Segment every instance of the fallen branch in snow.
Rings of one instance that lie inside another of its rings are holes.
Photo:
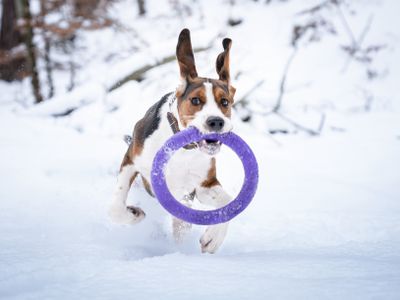
[[[246,98],[256,90],[263,85],[265,81],[263,80],[258,81],[251,89],[250,89],[238,100],[236,100],[236,103],[238,103],[238,102],[246,100]]]
[[[303,10],[296,14],[299,14],[297,15],[313,14],[323,9],[327,6],[337,1],[327,0],[326,0],[321,3],[313,6],[310,8]]]
[[[281,79],[279,87],[279,93],[275,104],[271,111],[265,112],[254,111],[248,108],[246,109],[251,113],[266,116],[274,114],[291,125],[297,129],[305,132],[311,135],[315,136],[320,134],[323,128],[325,121],[325,114],[322,114],[320,122],[317,130],[311,129],[304,126],[289,118],[281,113],[280,110],[282,103],[283,98],[286,90],[286,81],[289,70],[292,63],[298,51],[298,47],[294,46],[292,54],[289,57],[286,63]],[[237,101],[236,100],[235,106],[240,106],[246,107],[246,98],[258,88],[263,85],[264,81],[265,80],[261,80],[247,92]],[[244,121],[249,121],[249,116],[246,120],[242,119]]]
[[[233,107],[236,107],[240,105],[245,106],[246,106],[247,102],[247,100],[246,100],[248,97],[250,95],[256,90],[264,84],[265,80],[260,80],[250,89],[243,95],[242,94],[241,98],[235,100],[235,102],[233,105]],[[246,103],[243,103],[244,102]]]
[[[144,74],[150,70],[173,61],[177,59],[175,54],[163,58],[155,63],[146,65],[134,71],[133,72],[122,79],[115,83],[109,88],[108,88],[107,92],[110,92],[120,87],[124,84],[128,82],[133,80],[136,81],[141,81],[143,78]],[[205,51],[211,48],[211,45],[209,45],[205,47],[194,48],[194,52],[196,53]]]
[[[57,117],[64,117],[69,115],[76,111],[79,108],[77,107],[70,107],[72,108],[68,108],[64,111],[57,113],[50,114],[52,115],[50,116]]]
[[[253,114],[255,114],[267,117],[268,116],[275,115],[282,119],[284,121],[285,121],[297,129],[305,132],[313,136],[320,135],[322,131],[325,124],[326,115],[322,112],[321,117],[317,130],[306,127],[286,116],[280,112],[271,111],[265,112],[261,112],[253,110],[248,110]],[[286,133],[284,134],[290,133],[286,130],[282,130],[278,129],[279,130],[274,130],[273,132],[269,132],[270,134],[281,133]]]
[[[286,81],[289,70],[292,63],[298,51],[298,47],[294,46],[293,51],[286,63],[282,77],[280,82],[278,98],[277,97],[276,103],[271,112],[267,114],[274,114],[276,115],[293,126],[297,129],[305,132],[311,135],[319,135],[324,125],[325,119],[325,114],[322,114],[318,130],[311,129],[304,126],[294,121],[281,113],[280,114],[280,109],[282,105],[282,101],[286,90]]]
[[[338,13],[343,25],[347,32],[350,38],[352,43],[352,47],[354,50],[355,51],[359,48],[359,44],[356,39],[355,35],[348,22],[341,8],[340,3],[334,2],[335,7],[336,6]]]
[[[311,129],[304,126],[296,122],[284,115],[278,112],[272,112],[275,114],[283,120],[287,122],[293,126],[297,129],[305,132],[311,135],[315,136],[320,134],[323,128],[325,121],[325,114],[322,114],[321,118],[320,123],[317,130]]]
[[[367,57],[368,52],[368,48],[364,52],[361,47],[364,40],[370,29],[371,25],[373,21],[374,15],[370,15],[363,30],[360,35],[357,39],[348,23],[344,14],[337,4],[337,8],[343,24],[347,31],[349,36],[352,41],[352,45],[348,47],[342,47],[349,55],[349,57],[343,68],[343,73],[347,70],[352,60],[353,59],[360,60],[360,58],[356,57],[359,51]],[[378,52],[384,46],[375,46]],[[367,61],[365,56],[361,60]]]
[[[275,105],[272,111],[274,112],[278,112],[280,109],[282,102],[283,97],[285,92],[286,84],[286,80],[289,69],[293,61],[293,60],[297,53],[298,49],[297,47],[294,47],[294,49],[286,64],[281,80],[280,85],[278,97]]]
[[[243,111],[242,112],[242,116],[240,117],[243,122],[249,122],[251,119],[251,112],[249,108],[248,107],[249,102],[247,99],[249,95],[250,95],[256,90],[263,85],[265,81],[264,80],[260,80],[250,89],[247,92],[234,102],[233,107],[234,109]],[[244,116],[243,114],[244,111]]]

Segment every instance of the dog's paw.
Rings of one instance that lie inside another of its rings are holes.
[[[145,218],[145,214],[143,210],[137,207],[130,206],[126,207],[122,206],[112,206],[109,211],[109,215],[112,221],[119,224],[134,224],[138,223],[144,219]]]
[[[227,232],[228,224],[229,223],[224,223],[222,224],[214,225],[207,228],[205,232],[202,236],[200,240],[201,247],[201,251],[204,253],[215,253],[222,244],[225,238]]]

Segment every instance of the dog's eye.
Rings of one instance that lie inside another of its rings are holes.
[[[201,104],[201,102],[199,98],[198,97],[194,97],[190,99],[192,100],[191,101],[192,105],[197,106]]]
[[[229,102],[226,98],[222,98],[220,103],[222,103],[220,104],[224,107],[228,107],[229,106]]]

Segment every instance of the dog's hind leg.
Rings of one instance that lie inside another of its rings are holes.
[[[139,207],[131,206],[127,206],[126,202],[128,195],[129,190],[132,184],[136,177],[139,173],[135,168],[133,162],[129,158],[129,149],[123,160],[117,180],[117,185],[113,197],[113,201],[109,210],[109,215],[112,220],[117,223],[128,224],[135,224],[141,221],[145,217],[145,213]]]

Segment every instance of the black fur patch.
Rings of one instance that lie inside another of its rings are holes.
[[[166,103],[168,98],[173,93],[168,93],[162,97],[159,101],[149,108],[144,117],[136,124],[134,132],[134,140],[137,145],[143,145],[146,138],[153,134],[158,128],[161,120],[160,111],[162,106]]]
[[[145,139],[151,135],[154,131],[158,129],[160,122],[161,118],[160,117],[160,112],[161,108],[166,102],[168,98],[172,93],[167,93],[169,94],[164,95],[161,99],[152,106],[149,109],[146,113],[143,119],[144,119],[144,137]]]

